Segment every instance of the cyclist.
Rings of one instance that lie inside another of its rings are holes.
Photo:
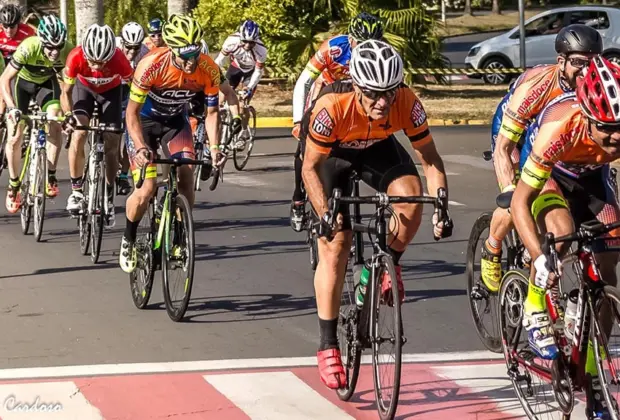
[[[7,210],[11,213],[17,212],[21,205],[19,167],[24,124],[19,124],[22,113],[27,115],[30,100],[34,98],[41,110],[53,116],[61,115],[60,102],[60,89],[58,76],[65,64],[70,48],[66,43],[67,33],[65,25],[55,16],[48,15],[41,18],[37,31],[37,36],[28,38],[21,43],[15,52],[9,66],[0,79],[3,98],[8,107],[6,119],[10,136],[6,147],[9,175],[9,185],[6,201]],[[46,194],[54,198],[58,193],[56,169],[61,143],[61,130],[58,123],[51,121],[48,149],[48,183],[46,187]]]
[[[520,149],[524,142],[524,133],[527,126],[543,108],[560,95],[572,91],[575,87],[577,75],[589,62],[592,57],[602,52],[602,38],[598,31],[586,25],[574,24],[563,28],[558,34],[555,40],[555,48],[558,55],[557,64],[540,66],[527,70],[517,81],[499,105],[493,120],[491,144],[496,175],[502,192],[511,191],[515,188]],[[501,269],[502,241],[512,227],[511,214],[506,210],[498,208],[493,213],[488,239],[484,242],[481,254],[481,265],[482,279],[486,287],[492,292],[498,292],[502,274]]]
[[[513,196],[511,207],[515,226],[533,261],[533,268],[524,309],[523,324],[528,331],[530,348],[542,359],[554,359],[558,352],[551,330],[549,318],[545,311],[545,289],[557,282],[542,251],[538,232],[552,232],[558,236],[571,233],[586,221],[598,219],[602,223],[612,223],[620,220],[620,209],[617,199],[617,189],[608,164],[620,158],[620,67],[598,56],[593,58],[584,76],[579,78],[576,93],[546,108],[538,118],[539,131]],[[605,419],[610,418],[605,405],[594,359],[592,341],[587,352],[586,370],[588,403],[588,418]],[[595,255],[605,282],[612,285],[617,285],[616,268],[618,252],[606,252]],[[611,326],[607,320],[602,330],[609,332]],[[611,238],[620,236],[619,229],[610,233]],[[564,244],[561,255],[571,244]]]
[[[346,381],[336,334],[341,291],[352,238],[348,208],[342,208],[338,216],[331,214],[327,204],[333,188],[342,188],[344,195],[349,193],[348,179],[352,169],[360,174],[363,180],[376,190],[406,196],[423,194],[423,189],[417,169],[406,149],[396,140],[395,133],[404,130],[422,163],[427,180],[428,192],[435,192],[440,187],[447,187],[446,174],[428,127],[425,111],[418,98],[403,82],[403,61],[390,45],[382,41],[368,40],[358,45],[352,52],[350,63],[351,81],[338,81],[324,88],[302,120],[301,139],[304,145],[303,177],[310,201],[320,220],[319,261],[315,276],[320,334],[320,344],[317,356],[321,381],[330,388],[344,387]],[[400,225],[397,233],[391,236],[389,250],[396,266],[397,283],[401,302],[405,299],[399,261],[409,243],[413,238],[423,218],[421,205],[397,205],[393,207]],[[393,279],[382,278],[382,293],[387,302],[391,300],[390,290]],[[432,219],[436,236],[450,236],[434,214]]]
[[[148,22],[148,32],[149,36],[144,42],[148,49],[151,50],[151,49],[166,46],[162,36],[162,28],[163,24],[162,20],[158,18],[154,18]]]
[[[244,88],[240,98],[249,103],[262,76],[264,71],[264,67],[267,57],[267,50],[260,38],[260,29],[258,24],[251,20],[245,20],[239,27],[238,32],[228,37],[225,41],[220,52],[216,58],[215,61],[218,66],[222,67],[226,57],[230,57],[231,63],[226,73],[226,78],[233,90],[236,90],[240,83],[243,81]],[[248,117],[246,113],[243,119],[242,127],[244,131],[240,135],[242,141],[250,136],[248,128]],[[224,95],[220,93],[220,101],[224,101]]]
[[[362,12],[353,18],[349,24],[348,35],[339,35],[326,40],[311,59],[297,81],[293,92],[293,119],[294,123],[293,136],[298,138],[300,125],[304,112],[308,107],[310,102],[315,99],[323,85],[342,79],[349,78],[349,62],[352,49],[360,42],[371,39],[381,40],[383,36],[383,27],[381,23],[375,16]],[[298,232],[302,231],[303,214],[302,173],[301,143],[299,143],[294,159],[294,170],[295,188],[293,194],[291,206],[291,227]]]
[[[8,64],[17,48],[22,41],[27,38],[36,35],[35,30],[30,26],[20,22],[22,17],[21,9],[16,4],[7,4],[0,9],[0,50],[5,60],[6,64]]]
[[[141,25],[136,22],[129,22],[122,27],[121,36],[116,38],[116,46],[123,52],[130,63],[132,68],[135,69],[138,63],[149,51],[148,47],[143,44],[145,37],[145,32]],[[130,166],[128,156],[126,150],[126,142],[121,140],[120,144],[121,168],[120,173],[116,179],[117,191],[118,195],[127,195],[131,189],[128,178],[128,174]],[[122,101],[123,117],[128,102],[129,94],[129,83],[122,83]]]
[[[64,72],[64,84],[61,97],[62,108],[67,118],[64,124],[65,133],[70,134],[74,130],[76,125],[89,125],[96,102],[99,107],[99,121],[121,128],[122,124],[121,98],[122,94],[121,84],[123,80],[128,81],[134,71],[125,56],[115,45],[115,36],[113,30],[107,25],[92,24],[87,30],[82,41],[82,45],[75,48],[69,54]],[[84,148],[87,135],[87,131],[77,130],[73,135],[69,152],[69,161],[72,192],[67,201],[67,210],[72,213],[80,210],[84,199],[82,187],[85,158]],[[118,155],[120,135],[113,133],[105,133],[105,161],[109,216],[106,222],[109,229],[115,225],[115,218],[113,201],[114,195],[114,182],[117,174],[119,163]]]
[[[219,151],[219,124],[218,89],[220,81],[220,70],[210,57],[201,53],[202,28],[193,18],[183,15],[172,15],[164,25],[162,34],[167,47],[151,52],[139,63],[133,78],[126,118],[129,135],[127,147],[132,165],[132,172],[136,181],[143,166],[148,165],[145,182],[140,189],[135,189],[127,199],[126,208],[127,219],[125,232],[122,238],[119,263],[123,271],[130,273],[136,268],[136,251],[134,245],[138,226],[151,198],[156,192],[157,166],[148,162],[160,144],[165,154],[174,157],[194,158],[194,151],[191,132],[186,116],[186,105],[199,91],[204,93],[206,110],[206,129],[209,135],[213,162],[219,165],[221,158]],[[194,201],[192,168],[183,165],[179,170],[179,190],[185,195],[192,206]]]

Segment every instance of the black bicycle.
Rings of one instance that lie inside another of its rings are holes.
[[[335,188],[330,203],[331,214],[336,215],[340,204],[353,204],[352,228],[354,236],[354,243],[351,249],[342,295],[338,324],[338,331],[341,354],[347,377],[347,386],[337,391],[339,398],[348,401],[354,393],[359,374],[362,349],[372,349],[373,376],[376,401],[380,419],[393,419],[397,408],[400,385],[402,347],[406,342],[403,331],[398,285],[394,263],[391,256],[387,251],[387,225],[385,214],[390,211],[390,204],[403,203],[433,204],[439,220],[444,222],[444,237],[450,236],[453,226],[447,212],[447,192],[441,187],[437,192],[437,197],[421,196],[389,196],[385,193],[377,193],[373,196],[359,196],[359,179],[355,174],[352,178],[352,196],[343,198],[341,190]],[[363,302],[358,306],[355,295],[359,282],[359,274],[365,265],[370,273]],[[362,224],[361,204],[374,204],[376,209],[373,219],[374,226]],[[364,259],[363,233],[368,233],[373,249],[373,254],[368,260]],[[382,278],[386,274],[392,279],[391,298],[382,296]],[[387,369],[382,373],[381,347],[385,343],[389,348]],[[380,331],[380,317],[391,309],[393,313],[386,318],[389,325],[386,332]],[[382,381],[393,376],[393,382],[390,386]]]
[[[148,303],[153,285],[154,271],[161,266],[163,294],[167,313],[173,321],[178,322],[184,318],[190,300],[194,277],[195,256],[193,215],[188,200],[178,189],[177,168],[183,165],[204,165],[205,161],[188,159],[164,159],[154,158],[151,163],[170,165],[170,172],[167,183],[159,183],[157,187],[166,186],[162,202],[157,199],[157,192],[150,201],[148,209],[139,226],[140,230],[135,242],[137,257],[137,268],[129,275],[132,298],[136,307],[142,310]],[[142,187],[148,166],[144,165],[141,170],[139,179],[136,185],[137,190]],[[175,271],[180,271],[177,281],[173,281]],[[176,292],[180,292],[180,296],[176,297]]]

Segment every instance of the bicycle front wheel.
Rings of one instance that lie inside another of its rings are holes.
[[[246,136],[245,140],[239,140],[239,136],[237,136],[236,144],[234,144],[233,153],[233,159],[235,168],[240,171],[244,169],[250,157],[254,144],[256,128],[256,110],[251,106],[247,108],[248,116],[248,123]]]
[[[134,305],[139,309],[144,309],[149,301],[152,289],[155,269],[153,248],[154,238],[154,232],[157,232],[157,224],[155,221],[155,211],[152,199],[146,213],[143,217],[138,228],[138,233],[136,237],[135,245],[137,257],[137,268],[129,275],[130,283],[130,288]]]
[[[20,188],[21,202],[20,215],[22,232],[24,235],[28,235],[32,214],[32,208],[30,204],[29,193],[30,195],[30,169],[29,167],[30,163],[30,159],[28,154],[23,162],[25,167],[21,170],[25,171]]]
[[[163,293],[167,312],[172,321],[179,322],[185,316],[190,300],[193,282],[194,266],[194,230],[191,209],[187,200],[183,195],[178,194],[170,208],[170,212],[168,216],[168,225],[164,234],[164,242],[162,250],[162,257]]]
[[[8,129],[4,128],[0,130],[0,177],[4,169],[8,167],[8,162],[6,156],[6,146],[8,134],[7,135],[7,130]]]
[[[43,148],[37,151],[36,162],[35,177],[32,181],[33,183],[32,193],[33,191],[34,223],[34,236],[36,241],[40,242],[43,230],[44,219],[46,198],[47,178],[47,159],[46,150]]]
[[[372,354],[373,376],[376,402],[379,414],[381,420],[390,420],[394,418],[398,404],[401,374],[403,336],[401,314],[401,306],[399,297],[398,284],[394,265],[392,259],[388,255],[382,254],[377,257],[376,265],[373,271],[373,286],[371,298],[370,331]],[[381,292],[382,288],[382,279],[386,274],[391,280],[391,299],[385,299]]]
[[[97,166],[94,170],[94,175],[91,186],[93,193],[91,196],[94,201],[90,220],[91,232],[91,260],[95,265],[98,261],[100,256],[103,230],[104,211],[105,189],[105,176],[102,166]]]
[[[88,255],[91,238],[91,223],[88,211],[88,203],[90,199],[90,178],[88,177],[82,185],[83,189],[84,201],[78,215],[78,226],[80,238],[80,250],[82,255]],[[87,164],[84,173],[88,174],[88,166]]]

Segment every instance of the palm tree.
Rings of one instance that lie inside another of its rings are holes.
[[[100,24],[104,24],[104,17],[103,0],[74,0],[76,25],[76,41],[79,43],[85,30],[91,25],[95,23]]]
[[[189,11],[189,1],[187,0],[168,0],[167,5],[168,3],[168,16],[169,16],[173,14],[187,14]]]

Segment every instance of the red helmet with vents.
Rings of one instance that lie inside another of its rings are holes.
[[[620,123],[620,66],[605,59],[599,56],[595,56],[586,70],[586,75],[577,77],[577,87],[576,92],[579,103],[582,110],[589,118],[601,123]]]

